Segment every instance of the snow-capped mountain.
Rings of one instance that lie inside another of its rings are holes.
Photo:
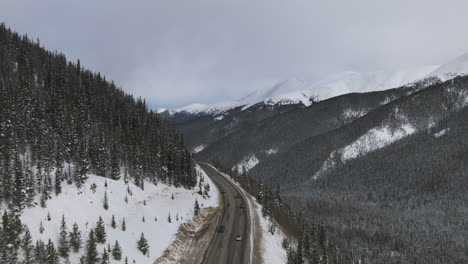
[[[178,109],[165,111],[167,114],[172,115],[178,113],[183,113],[192,115],[207,114],[216,114],[237,107],[242,106],[246,109],[255,104],[262,102],[269,105],[300,104],[307,106],[311,104],[313,99],[323,100],[344,94],[358,92],[364,92],[379,91],[398,87],[425,79],[431,77],[435,77],[443,81],[468,73],[468,53],[467,53],[441,66],[437,65],[398,70],[366,72],[359,72],[347,71],[332,75],[313,83],[308,83],[300,79],[295,77],[279,82],[271,87],[261,88],[238,100],[228,101],[212,104],[192,104]]]
[[[443,65],[437,69],[433,71],[430,75],[438,78],[443,81],[445,81],[461,75],[466,75],[468,72],[468,53],[466,53],[456,58],[448,63]]]

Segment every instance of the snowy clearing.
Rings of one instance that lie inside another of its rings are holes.
[[[61,217],[65,216],[68,232],[70,232],[72,225],[76,222],[82,234],[83,243],[87,240],[89,231],[96,226],[97,221],[100,215],[104,221],[107,234],[107,241],[103,244],[98,244],[98,252],[102,253],[105,246],[110,243],[112,247],[117,239],[122,248],[123,257],[120,262],[112,259],[112,263],[123,263],[126,255],[130,263],[152,263],[171,243],[180,225],[191,219],[194,214],[194,203],[196,198],[202,207],[218,206],[218,198],[217,189],[209,177],[197,166],[198,178],[211,186],[208,197],[197,194],[198,186],[191,190],[170,186],[160,183],[156,185],[145,181],[145,190],[140,189],[132,183],[125,184],[123,180],[118,181],[94,175],[90,175],[83,187],[79,190],[73,185],[64,184],[62,193],[47,201],[47,208],[36,207],[25,209],[21,217],[22,222],[28,226],[34,240],[40,239],[47,242],[49,238],[54,242],[58,241]],[[140,237],[142,232],[150,245],[149,256],[144,256],[137,248],[137,241]],[[79,253],[72,253],[70,259],[71,263],[79,263],[79,258],[86,251],[82,248]],[[103,205],[105,191],[107,193],[109,209],[105,210]],[[114,230],[111,226],[112,215],[114,215],[117,225]],[[126,231],[122,231],[122,221],[125,217]],[[44,228],[43,234],[38,231],[41,221]],[[95,183],[95,190],[90,189]],[[171,223],[167,220],[170,214]],[[50,212],[50,220],[46,217]],[[107,181],[107,188],[104,186]]]

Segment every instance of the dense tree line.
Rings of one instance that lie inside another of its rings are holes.
[[[131,180],[144,189],[144,179],[154,182],[158,180],[179,186],[194,187],[195,181],[194,163],[189,150],[185,147],[183,138],[154,112],[149,110],[144,100],[133,98],[99,73],[94,73],[82,67],[79,60],[75,63],[69,62],[63,54],[48,51],[41,47],[39,41],[32,41],[26,36],[21,36],[0,24],[0,202],[6,202],[14,212],[19,212],[26,206],[33,206],[34,194],[41,194],[41,203],[44,207],[53,192],[60,194],[62,182],[73,183],[80,187],[87,179],[88,172],[118,180],[123,175],[125,181]]]

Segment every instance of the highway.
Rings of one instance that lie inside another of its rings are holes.
[[[248,204],[242,192],[239,191],[234,184],[223,176],[220,172],[210,165],[206,163],[198,163],[217,186],[220,191],[224,190],[221,194],[221,215],[216,226],[224,225],[224,233],[216,231],[205,254],[202,263],[207,264],[250,264],[250,254],[251,250],[250,239],[250,218]],[[242,237],[242,241],[235,241],[238,234]]]

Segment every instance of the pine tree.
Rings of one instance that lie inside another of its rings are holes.
[[[46,247],[44,243],[40,240],[38,240],[37,242],[36,240],[36,245],[34,249],[34,257],[35,263],[46,263]]]
[[[105,243],[106,239],[106,233],[103,219],[101,218],[103,217],[99,217],[95,230],[95,232],[96,242],[101,243]]]
[[[70,232],[69,237],[70,238],[69,243],[73,252],[77,252],[81,249],[82,245],[81,231],[79,231],[79,228],[77,224],[75,223],[74,223],[72,228],[72,232]]]
[[[16,263],[18,256],[17,250],[21,247],[21,235],[23,231],[23,226],[20,220],[18,215],[12,212],[5,211],[2,217],[2,227],[0,235],[0,248],[2,252],[2,257],[1,261],[8,260],[4,263]]]
[[[122,231],[126,231],[126,223],[125,218],[123,218],[122,223]]]
[[[51,216],[49,211],[46,218],[48,220],[46,221],[51,221],[52,217],[51,219]]]
[[[101,260],[101,264],[106,264],[110,263],[109,260],[109,254],[107,250],[106,249],[105,247],[104,250],[102,254]]]
[[[149,246],[148,242],[144,236],[144,234],[142,233],[140,238],[137,243],[137,248],[144,254],[142,255],[147,255],[149,251]]]
[[[169,212],[168,218],[168,222],[171,223],[171,217]]]
[[[67,258],[69,256],[70,248],[67,230],[66,223],[64,215],[62,215],[59,238],[58,246],[58,250],[59,256],[63,258]]]
[[[111,226],[114,230],[116,228],[116,224],[115,217],[116,216],[112,215],[111,224]]]
[[[24,235],[21,241],[21,247],[23,251],[23,264],[32,264],[33,262],[33,255],[34,247],[32,243],[32,238],[29,230],[27,226],[25,226],[24,229]]]
[[[111,178],[115,180],[119,180],[120,178],[120,164],[118,154],[118,150],[116,146],[116,144],[112,144],[111,164]]]
[[[62,191],[62,187],[61,184],[63,180],[63,166],[61,161],[58,161],[57,164],[55,174],[55,182],[54,180],[55,188],[55,193],[57,197]]]
[[[106,210],[110,209],[109,208],[107,193],[107,191],[105,191],[104,197],[103,208]]]
[[[59,257],[56,250],[55,249],[54,245],[50,239],[49,239],[48,243],[46,247],[46,264],[59,264]]]
[[[11,204],[12,211],[16,213],[20,213],[26,206],[26,194],[25,190],[26,186],[26,180],[19,157],[16,155],[14,163],[15,163],[14,184],[12,199]]]
[[[112,250],[112,255],[115,260],[121,260],[122,255],[122,251],[120,246],[117,240],[116,239],[114,246]]]
[[[128,264],[128,257],[125,257],[125,264]]]
[[[26,197],[25,202],[26,206],[31,207],[34,205],[34,200],[36,193],[35,194],[34,183],[34,175],[31,170],[31,167],[28,165],[27,164],[25,173],[26,177],[26,185],[25,189]]]
[[[41,219],[39,227],[39,232],[41,235],[44,231],[44,227]]]
[[[89,264],[94,264],[98,262],[98,256],[96,240],[95,233],[93,229],[91,229],[89,235],[87,242],[86,249],[86,263]]]
[[[199,214],[200,208],[199,204],[196,198],[194,208],[194,215],[197,216]]]
[[[31,168],[28,163],[26,166],[25,174],[26,178],[26,189],[25,187],[26,195],[26,201],[25,199],[26,206],[31,207],[34,205],[34,197],[36,196],[36,192],[34,189],[34,175],[31,170]]]
[[[145,222],[145,217],[143,215],[142,219],[142,222]]]
[[[76,164],[75,172],[74,176],[76,184],[78,188],[82,188],[81,187],[87,179],[87,174],[89,169],[89,165],[88,148],[86,143],[86,139],[82,139],[81,142],[79,149],[78,156],[78,160]]]

